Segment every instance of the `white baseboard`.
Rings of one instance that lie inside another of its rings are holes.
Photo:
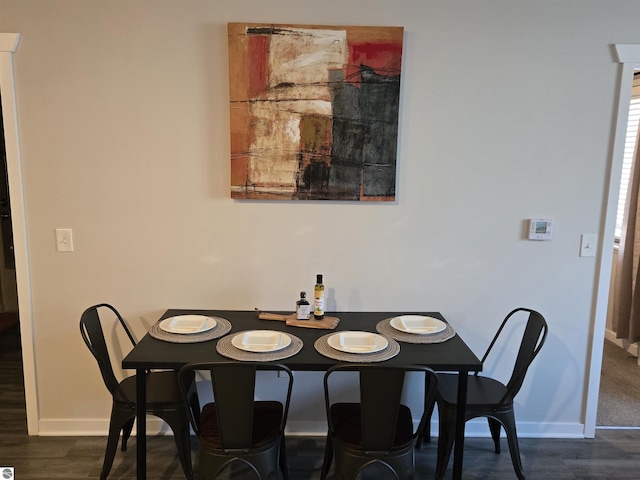
[[[108,436],[109,419],[95,419],[93,420],[40,420],[39,425],[39,436]],[[584,425],[577,423],[545,423],[523,422],[517,424],[518,438],[584,438]],[[286,434],[290,436],[325,436],[327,429],[326,423],[321,421],[312,422],[302,421],[292,421],[287,423]],[[485,418],[468,421],[465,428],[467,437],[489,437],[490,433]],[[147,435],[172,435],[172,430],[164,423],[155,417],[147,417]],[[433,420],[431,429],[432,435],[436,438],[438,430],[437,420]],[[135,426],[132,435],[136,434]]]
[[[57,419],[55,420],[40,420],[38,424],[39,429],[38,436],[107,436],[109,427],[109,419],[93,419],[81,420]],[[147,417],[147,435],[161,435],[165,434],[172,435],[172,432],[168,425],[157,418],[151,417]],[[136,428],[134,424],[132,435],[136,434]]]
[[[521,422],[517,425],[518,438],[584,438],[584,424],[578,423],[549,423]],[[325,422],[300,422],[292,421],[287,424],[286,434],[290,436],[325,436],[327,427]],[[486,419],[481,418],[468,421],[465,426],[465,437],[490,437],[490,433]],[[437,438],[438,428],[438,422],[434,418],[431,428],[432,436]],[[504,437],[504,430],[502,430],[502,436]]]
[[[518,438],[584,438],[584,424],[578,423],[546,423],[522,422],[517,424]],[[326,435],[326,424],[322,422],[296,422],[294,421],[287,424],[286,434],[292,436],[322,436]],[[486,419],[475,419],[467,422],[465,426],[465,437],[490,437],[490,433]],[[434,420],[431,428],[432,436],[437,438],[438,428],[438,422]],[[504,429],[501,434],[504,436]]]
[[[616,338],[616,333],[609,329],[605,329],[605,339],[612,342],[617,345],[631,355],[637,358],[639,350],[637,342],[631,343],[628,340]]]
[[[517,422],[517,433],[519,438],[584,438],[584,424],[580,423],[557,423]],[[465,437],[490,437],[490,433],[486,419],[475,419],[467,422],[465,428]],[[437,425],[432,427],[432,432],[437,433]],[[501,434],[504,436],[504,429]]]

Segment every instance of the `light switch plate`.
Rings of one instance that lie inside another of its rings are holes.
[[[580,257],[596,257],[597,241],[597,234],[582,234],[581,236]]]
[[[64,228],[56,229],[56,244],[58,252],[73,252],[74,249],[73,246],[72,229]]]

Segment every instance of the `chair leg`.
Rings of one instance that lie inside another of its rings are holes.
[[[324,459],[323,462],[320,479],[322,480],[326,480],[333,458],[333,448],[330,433],[328,433],[326,439]]]
[[[173,432],[179,458],[186,478],[189,480],[193,480],[193,471],[191,457],[191,445],[189,424],[186,414],[184,410],[171,410],[173,411],[152,412],[167,423]]]
[[[416,444],[416,448],[419,449],[422,447],[422,443],[431,443],[431,421],[434,410],[435,405],[431,405],[426,414],[426,419],[423,432],[419,433]]]
[[[100,480],[106,480],[112,467],[117,449],[121,430],[125,429],[129,422],[131,422],[134,417],[129,417],[128,413],[123,417],[123,412],[119,411],[115,408],[112,408],[108,436],[103,465],[100,476]]]
[[[288,473],[288,469],[286,449],[284,433],[281,438],[281,441],[279,457],[279,462],[281,473],[282,471],[283,480],[288,480],[289,476]]]
[[[135,416],[134,418],[132,418],[128,421],[127,422],[122,429],[122,436],[121,451],[126,451],[128,439],[130,438],[135,420]]]
[[[455,407],[451,408],[444,405],[438,405],[439,417],[439,433],[438,442],[437,461],[435,475],[436,480],[441,480],[445,475],[453,447],[455,435],[456,412]]]
[[[525,480],[521,459],[517,435],[515,419],[513,410],[501,415],[501,422],[505,430],[508,442],[510,454],[514,470],[519,480]]]
[[[177,435],[182,439],[176,439],[176,443],[181,463],[185,477],[189,480],[193,480],[193,468],[191,456],[191,440],[190,433],[188,425],[185,430],[182,434]],[[182,445],[182,448],[179,446]]]
[[[495,453],[498,454],[500,453],[500,441],[501,423],[496,420],[487,416],[489,427],[493,441],[494,441]]]
[[[196,425],[200,424],[200,413],[201,408],[200,407],[199,398],[196,385],[195,380],[189,392],[189,401],[190,407],[193,413],[194,418]]]
[[[427,410],[425,413],[426,417],[426,421],[424,426],[424,430],[419,434],[417,439],[416,448],[421,448],[423,442],[426,443],[431,443],[431,421],[433,414],[435,406],[435,402],[430,405],[424,405]],[[427,375],[425,382],[425,392],[429,392],[431,387],[429,378]]]

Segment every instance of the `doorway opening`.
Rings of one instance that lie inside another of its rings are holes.
[[[11,206],[8,181],[6,148],[4,132],[4,124],[2,112],[2,95],[0,91],[0,334],[7,329],[19,323],[18,314],[18,302],[16,278],[14,248],[11,212]]]
[[[617,338],[617,320],[616,316],[618,297],[616,285],[621,257],[620,242],[625,232],[625,204],[631,191],[631,180],[632,168],[636,156],[640,121],[640,72],[635,70],[633,77],[624,144],[624,150],[616,215],[615,236],[612,261],[605,331],[597,417],[596,422],[597,428],[640,428],[640,420],[636,413],[640,408],[640,367],[638,356],[638,344],[624,338]]]
[[[3,391],[13,392],[5,398],[3,407],[15,414],[3,417],[2,428],[8,432],[26,432],[27,428],[26,408],[24,386],[22,379],[22,361],[20,327],[19,321],[14,249],[7,169],[7,160],[2,109],[2,96],[0,91],[0,348],[0,368],[3,372],[0,376],[0,387]]]

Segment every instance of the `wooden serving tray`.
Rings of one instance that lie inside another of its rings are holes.
[[[318,320],[311,318],[308,320],[298,320],[295,313],[287,314],[280,314],[264,312],[257,308],[255,309],[259,319],[266,320],[285,321],[286,325],[306,328],[327,329],[334,329],[340,321],[338,317],[326,316],[322,319]]]

